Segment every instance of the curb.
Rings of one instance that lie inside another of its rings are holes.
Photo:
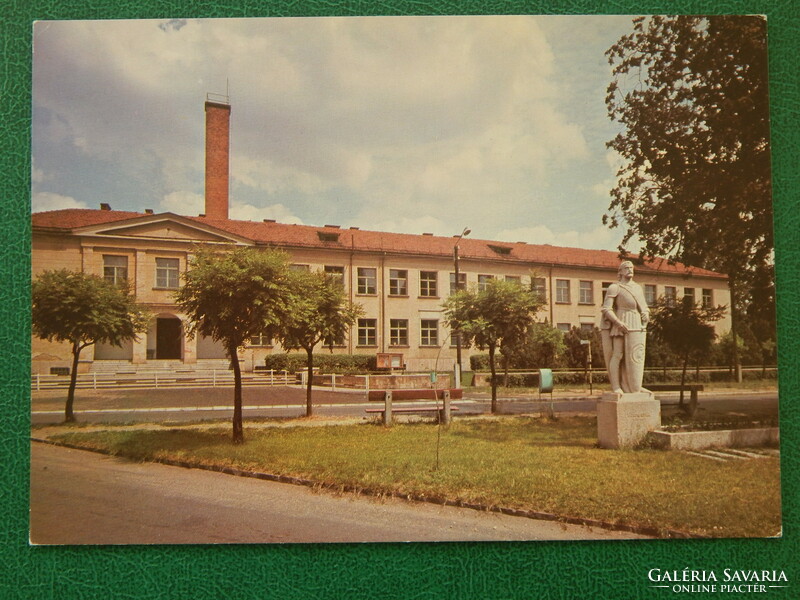
[[[388,497],[411,501],[470,509],[483,512],[491,512],[518,517],[598,528],[614,531],[622,531],[656,538],[677,539],[712,539],[708,536],[678,530],[639,526],[622,523],[613,523],[595,519],[573,517],[538,511],[480,504],[412,493],[405,494],[349,485],[328,484],[304,478],[253,471],[244,470],[233,467],[206,465],[179,460],[154,458],[142,462],[149,462],[191,469],[197,469],[230,475],[303,486],[377,497]],[[92,448],[40,438],[30,437],[31,442],[39,443],[122,458],[127,458],[105,450]]]

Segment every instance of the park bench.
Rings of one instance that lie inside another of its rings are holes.
[[[683,411],[690,416],[694,415],[697,409],[698,403],[698,393],[704,390],[704,386],[701,384],[686,384],[682,386],[679,384],[647,384],[643,387],[652,392],[681,391],[681,389],[690,393],[689,404],[682,407]]]
[[[366,412],[372,414],[377,413],[381,414],[383,423],[388,426],[392,424],[392,416],[396,414],[415,414],[438,413],[439,420],[444,423],[450,423],[451,412],[458,411],[458,407],[450,406],[451,399],[459,399],[463,397],[462,389],[401,389],[399,390],[370,390],[367,394],[369,401],[384,401],[384,408],[366,408]],[[393,401],[425,401],[442,401],[442,406],[419,405],[415,406],[393,406]]]
[[[698,393],[705,390],[703,384],[686,384],[682,386],[679,384],[645,384],[644,388],[652,392],[682,391],[682,390],[690,392],[690,402],[697,404],[698,399]]]

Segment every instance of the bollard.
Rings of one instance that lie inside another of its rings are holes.
[[[386,391],[385,394],[384,426],[390,426],[392,423],[392,391]]]
[[[442,416],[441,421],[445,424],[450,424],[451,420],[450,394],[449,390],[444,390],[443,395],[443,405]]]

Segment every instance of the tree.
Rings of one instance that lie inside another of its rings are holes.
[[[682,363],[681,388],[679,404],[683,407],[684,391],[688,364],[691,357],[709,353],[716,336],[712,323],[720,319],[725,311],[725,306],[706,307],[686,301],[676,303],[661,297],[651,309],[648,331],[658,340],[669,346],[679,357]]]
[[[528,328],[524,339],[518,344],[504,343],[500,351],[504,360],[508,363],[510,368],[525,369],[551,368],[556,366],[565,350],[564,337],[563,333],[546,322],[541,323],[532,323]]]
[[[489,364],[491,372],[491,413],[497,412],[497,394],[496,351],[506,345],[515,345],[525,338],[528,329],[534,321],[535,315],[542,305],[541,299],[533,292],[515,283],[493,278],[482,290],[459,291],[448,298],[444,304],[446,322],[451,330],[458,330],[467,345],[474,344],[482,349],[487,348],[489,353]]]
[[[64,269],[43,272],[32,282],[32,328],[35,335],[48,341],[65,342],[71,345],[72,365],[65,409],[65,422],[75,422],[73,409],[79,359],[82,349],[96,343],[105,343],[120,346],[125,342],[136,339],[137,334],[146,330],[149,315],[145,309],[135,303],[134,299],[126,287],[105,280],[99,276]]]
[[[190,261],[190,268],[184,276],[184,284],[176,294],[176,302],[190,319],[189,335],[201,334],[221,343],[230,359],[234,375],[234,409],[232,422],[234,443],[243,443],[241,370],[238,359],[238,350],[250,337],[260,334],[274,336],[282,323],[286,321],[291,307],[290,273],[287,255],[279,251],[239,248],[233,251],[221,253],[201,248]]]
[[[739,315],[751,301],[751,290],[772,286],[774,240],[772,222],[766,32],[766,19],[758,16],[658,16],[633,19],[633,32],[620,38],[606,53],[614,71],[606,99],[609,116],[625,128],[607,145],[621,156],[622,164],[604,222],[612,227],[627,223],[621,248],[635,236],[641,241],[644,258],[663,257],[689,265],[716,270],[728,275],[732,297],[731,307],[734,336]],[[769,300],[770,292],[762,289],[760,294]]]
[[[277,334],[277,338],[286,350],[303,349],[307,354],[307,365],[306,416],[313,416],[312,394],[313,352],[315,345],[325,341],[335,342],[343,339],[362,311],[360,306],[353,305],[346,299],[341,280],[323,272],[298,271],[293,273],[292,290],[292,306],[289,317]]]

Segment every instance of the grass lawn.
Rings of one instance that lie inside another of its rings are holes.
[[[187,427],[162,430],[69,431],[50,438],[86,447],[99,448],[136,460],[167,458],[308,478],[323,483],[524,509],[665,529],[674,529],[717,537],[772,536],[780,531],[780,484],[779,459],[772,457],[722,463],[683,453],[645,449],[616,451],[597,449],[595,418],[567,417],[551,420],[528,417],[494,418],[461,418],[441,430],[440,465],[436,470],[437,427],[429,423],[403,424],[388,428],[376,424],[246,428],[246,444],[232,445],[229,426],[202,430]]]

